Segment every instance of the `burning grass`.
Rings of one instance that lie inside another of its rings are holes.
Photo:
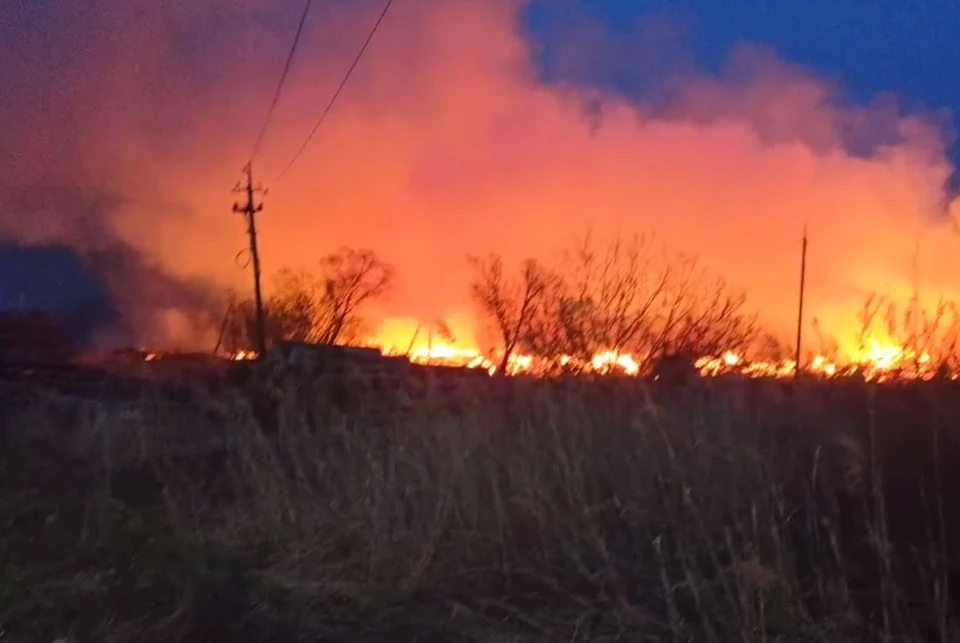
[[[0,622],[8,640],[169,640],[708,641],[957,640],[951,585],[957,583],[949,506],[960,497],[956,476],[940,475],[940,465],[960,451],[950,431],[960,417],[959,389],[951,382],[875,385],[853,382],[706,381],[684,389],[650,390],[634,379],[554,382],[521,378],[471,380],[468,386],[429,387],[414,398],[402,384],[377,393],[361,383],[307,381],[262,362],[251,380],[217,396],[200,393],[189,402],[145,396],[132,408],[105,402],[82,409],[45,403],[8,409],[2,456],[2,559],[0,563]]]

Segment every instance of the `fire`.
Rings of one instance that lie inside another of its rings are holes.
[[[903,358],[905,351],[903,347],[890,344],[882,344],[876,340],[871,340],[869,347],[865,350],[860,358],[859,362],[872,364],[877,368],[883,370],[888,370],[894,368]]]
[[[824,379],[855,376],[871,381],[885,381],[893,379],[928,379],[937,372],[936,361],[928,352],[916,352],[894,342],[871,338],[858,350],[849,350],[846,360],[819,353],[803,361],[802,370],[807,376]],[[483,369],[495,375],[503,356],[487,354],[478,348],[460,346],[431,338],[430,342],[417,344],[404,351],[395,349],[397,343],[372,338],[367,344],[380,348],[385,354],[406,355],[415,363]],[[738,350],[728,350],[712,356],[703,356],[695,360],[693,365],[702,377],[711,377],[732,374],[753,378],[791,378],[796,375],[797,365],[793,358],[776,361],[752,359]],[[586,362],[567,355],[560,356],[557,360],[561,366],[580,365],[576,370],[603,374],[617,373],[636,377],[649,370],[644,363],[631,354],[612,350],[603,350]],[[536,375],[543,372],[543,362],[531,355],[513,354],[507,361],[506,374],[511,375]]]
[[[449,362],[454,364],[471,363],[482,357],[480,351],[476,349],[462,349],[449,344],[440,343],[425,347],[420,347],[410,352],[409,357],[412,362],[419,363],[426,363]]]
[[[233,361],[243,361],[256,360],[259,356],[257,352],[250,350],[237,350],[239,351],[220,357]],[[142,358],[144,362],[154,362],[175,354],[168,352],[147,351],[142,353]]]
[[[815,355],[803,370],[810,375],[822,378],[829,378],[856,375],[870,381],[885,381],[893,379],[928,379],[934,376],[938,370],[934,358],[927,352],[917,352],[889,341],[870,339],[862,349],[851,351],[848,359],[840,362],[822,354]],[[793,359],[780,362],[748,361],[729,350],[720,357],[702,357],[694,363],[702,375],[707,376],[734,373],[755,377],[793,377],[796,372],[796,363]],[[953,380],[960,374],[948,373]]]
[[[837,366],[822,355],[816,355],[811,365],[811,369],[815,372],[823,373],[829,377],[836,375],[837,371]]]
[[[810,303],[832,332],[859,303],[819,288],[815,275],[823,273],[844,293],[908,286],[911,276],[899,270],[916,242],[919,268],[937,269],[928,288],[950,291],[958,252],[942,206],[960,207],[943,185],[954,163],[939,121],[882,100],[849,106],[831,80],[779,60],[773,52],[737,47],[724,74],[683,74],[667,110],[648,109],[638,100],[580,82],[541,83],[537,69],[539,45],[518,29],[528,3],[430,0],[391,14],[391,38],[351,88],[351,104],[325,136],[326,153],[314,145],[279,190],[271,190],[265,208],[276,214],[261,240],[266,266],[308,266],[317,259],[319,240],[378,248],[408,283],[390,309],[444,312],[466,303],[466,253],[492,249],[511,257],[548,257],[555,240],[589,229],[601,235],[619,231],[623,222],[653,232],[744,288],[776,322],[792,329],[800,221],[811,223]],[[249,81],[237,73],[222,73],[197,92],[185,81],[176,48],[155,46],[169,35],[163,21],[134,20],[141,37],[118,38],[127,23],[106,10],[70,24],[78,36],[53,40],[51,47],[80,40],[91,45],[63,61],[79,65],[84,77],[112,80],[79,84],[67,95],[58,92],[57,78],[78,76],[58,66],[56,73],[35,73],[44,66],[18,65],[14,83],[63,100],[79,131],[99,131],[96,137],[61,137],[36,124],[45,115],[21,110],[19,100],[5,124],[40,160],[67,142],[84,176],[64,176],[66,183],[176,186],[171,198],[190,215],[163,218],[165,204],[122,203],[123,212],[104,220],[111,233],[160,263],[166,272],[247,288],[250,279],[230,262],[243,224],[224,225],[222,178],[238,169],[231,139],[239,124],[263,117],[240,103],[224,113],[221,100]],[[290,159],[316,109],[306,98],[315,85],[339,81],[341,58],[354,54],[352,42],[334,36],[348,28],[365,29],[365,3],[350,3],[358,9],[319,24],[318,41],[329,43],[301,72],[257,165],[268,184]],[[83,243],[72,216],[76,200],[51,193],[40,211],[8,216],[9,229],[20,237],[52,243]],[[384,344],[419,361],[462,361],[477,368],[500,366],[484,342],[465,338],[408,349],[412,333]],[[804,369],[839,376],[853,363],[885,373],[913,360],[894,348],[874,355],[804,357]],[[160,287],[131,287],[128,273],[110,277],[125,313],[140,314]],[[789,377],[796,364],[740,361],[728,365],[720,349],[716,369]],[[192,38],[211,38],[206,20],[191,20],[193,3],[183,3],[174,23]],[[120,43],[130,63],[115,80],[108,64]],[[640,356],[616,355],[617,371],[644,371]],[[19,163],[14,184],[32,185],[37,163]],[[143,128],[143,116],[157,113],[171,126]],[[534,370],[534,360],[523,357],[508,364],[519,373]],[[601,36],[597,51],[585,52],[588,60],[602,60],[609,44]],[[612,363],[601,351],[591,363],[602,371]],[[136,154],[161,144],[172,156]],[[131,12],[136,3],[113,0],[109,5]],[[87,30],[107,37],[84,38]]]
[[[630,354],[621,354],[611,351],[605,351],[593,357],[591,361],[592,369],[597,372],[608,372],[616,366],[628,375],[637,375],[640,371],[640,366]]]
[[[862,342],[861,348],[847,350],[845,360],[819,353],[804,360],[801,371],[809,377],[824,379],[855,376],[870,381],[882,382],[897,379],[929,379],[939,374],[960,380],[960,370],[944,371],[942,362],[926,351],[916,351],[887,339],[871,338]],[[460,345],[427,334],[426,338],[409,342],[405,349],[398,348],[399,342],[375,336],[362,344],[379,349],[384,355],[406,356],[413,364],[482,369],[494,376],[500,369],[503,359],[493,351],[486,353],[471,343]],[[742,352],[730,349],[715,355],[706,355],[694,360],[693,367],[703,377],[737,375],[752,378],[766,378],[781,379],[795,377],[797,369],[796,361],[791,359],[776,361],[752,359]],[[564,354],[553,359],[553,364],[578,372],[639,376],[650,371],[650,366],[631,354],[614,350],[602,350],[587,361]],[[506,375],[542,375],[549,371],[547,362],[532,355],[517,353],[506,359]],[[252,350],[240,350],[224,357],[232,361],[258,360],[259,354]],[[155,351],[142,351],[142,358],[146,363],[159,360],[165,355]]]

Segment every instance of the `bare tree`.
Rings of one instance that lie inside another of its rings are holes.
[[[272,342],[282,341],[309,342],[314,340],[319,312],[322,303],[317,296],[317,278],[305,271],[295,272],[286,268],[279,272],[274,279],[274,293],[267,301],[268,336]]]
[[[675,254],[668,263],[673,268],[666,274],[657,311],[657,318],[645,343],[645,360],[657,360],[669,355],[681,355],[694,358],[706,355],[715,355],[728,350],[741,351],[753,342],[757,332],[755,315],[745,312],[746,297],[744,292],[733,289],[722,279],[699,267],[695,258]]]
[[[498,369],[498,373],[505,374],[516,351],[530,335],[533,321],[539,315],[553,278],[536,260],[530,259],[524,261],[518,275],[505,275],[501,256],[491,255],[484,259],[470,258],[475,274],[471,287],[471,294],[481,313],[493,326],[502,345],[503,354]]]
[[[343,248],[321,260],[320,295],[315,325],[315,342],[323,344],[333,344],[356,340],[363,323],[361,312],[365,307],[388,294],[394,283],[395,271],[392,266],[380,260],[373,251]]]
[[[394,280],[395,270],[371,251],[343,248],[321,259],[317,275],[304,271],[281,270],[274,279],[273,293],[265,303],[269,342],[293,341],[323,344],[342,344],[358,341],[363,330],[363,312],[366,307],[388,294]],[[230,330],[235,344],[249,345],[252,332],[253,304],[245,300],[236,304],[236,319]]]
[[[754,337],[755,318],[745,312],[745,296],[699,267],[694,259],[670,252],[642,236],[623,241],[618,239],[600,248],[587,236],[568,253],[559,269],[541,272],[552,275],[537,293],[537,306],[523,306],[522,288],[492,287],[504,282],[501,265],[492,262],[485,274],[486,310],[501,311],[500,319],[515,321],[519,310],[525,313],[522,323],[506,326],[514,345],[520,345],[537,357],[542,368],[549,372],[575,372],[593,368],[592,359],[602,352],[613,358],[607,363],[629,355],[648,371],[655,361],[668,355],[683,354],[693,358],[720,350],[741,348]]]
[[[531,335],[526,342],[551,371],[574,372],[590,367],[592,358],[603,350],[618,356],[632,352],[649,325],[665,283],[665,267],[656,265],[648,238],[635,237],[626,242],[617,240],[599,249],[588,235],[577,243],[564,258],[541,313],[531,325]]]

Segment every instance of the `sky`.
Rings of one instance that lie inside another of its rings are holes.
[[[253,169],[268,191],[259,225],[266,280],[281,267],[302,268],[341,245],[372,248],[399,269],[399,287],[378,313],[387,334],[408,333],[417,320],[444,319],[463,343],[478,342],[479,331],[468,295],[468,254],[498,252],[515,264],[528,255],[549,259],[577,234],[652,233],[748,291],[749,302],[776,333],[793,325],[801,232],[809,228],[808,322],[843,340],[853,333],[859,307],[874,290],[904,298],[917,282],[930,298],[959,294],[960,240],[952,223],[957,152],[954,137],[960,87],[949,79],[960,62],[960,8],[949,2],[733,0],[398,0],[336,106],[291,172],[275,180],[319,115],[382,6],[375,0],[316,0],[281,103]],[[30,283],[22,275],[65,272],[38,267],[58,252],[16,253],[15,246],[59,247],[100,284],[86,299],[108,299],[124,323],[103,329],[97,341],[210,346],[227,288],[248,288],[250,279],[236,255],[245,247],[244,225],[231,211],[236,184],[268,105],[302,7],[282,0],[196,0],[190,3],[157,3],[144,0],[11,0],[0,18],[0,38],[11,53],[0,58],[0,162],[0,239],[11,259],[0,261],[0,305],[23,305],[25,289],[46,306],[62,291],[67,308],[84,288],[65,278]]]
[[[953,36],[960,27],[960,8],[948,0],[925,0],[910,3],[893,0],[808,0],[800,3],[792,0],[583,0],[579,2],[561,0],[562,11],[548,11],[543,3],[531,6],[529,19],[537,33],[556,38],[577,10],[600,20],[607,32],[634,34],[639,24],[660,22],[668,35],[658,45],[673,49],[681,63],[717,74],[731,49],[742,42],[752,42],[771,48],[784,60],[807,67],[823,77],[837,81],[856,101],[868,101],[880,92],[893,92],[908,106],[955,110],[960,104],[960,87],[947,81],[960,62],[960,43]],[[640,65],[607,65],[592,68],[590,82],[599,80],[630,95],[649,85],[650,72]]]

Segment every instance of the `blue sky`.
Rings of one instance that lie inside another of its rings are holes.
[[[547,66],[550,58],[549,50],[577,12],[599,19],[610,30],[628,35],[637,23],[655,18],[674,27],[681,42],[674,45],[690,53],[699,69],[716,73],[733,46],[746,40],[770,47],[784,60],[810,67],[826,77],[836,80],[857,99],[866,100],[880,92],[895,92],[906,107],[945,108],[960,114],[960,84],[954,80],[960,67],[960,3],[944,0],[562,0],[533,3],[528,14],[533,33],[547,44]],[[594,69],[596,77],[627,93],[638,91],[627,82],[610,82],[610,70]]]

